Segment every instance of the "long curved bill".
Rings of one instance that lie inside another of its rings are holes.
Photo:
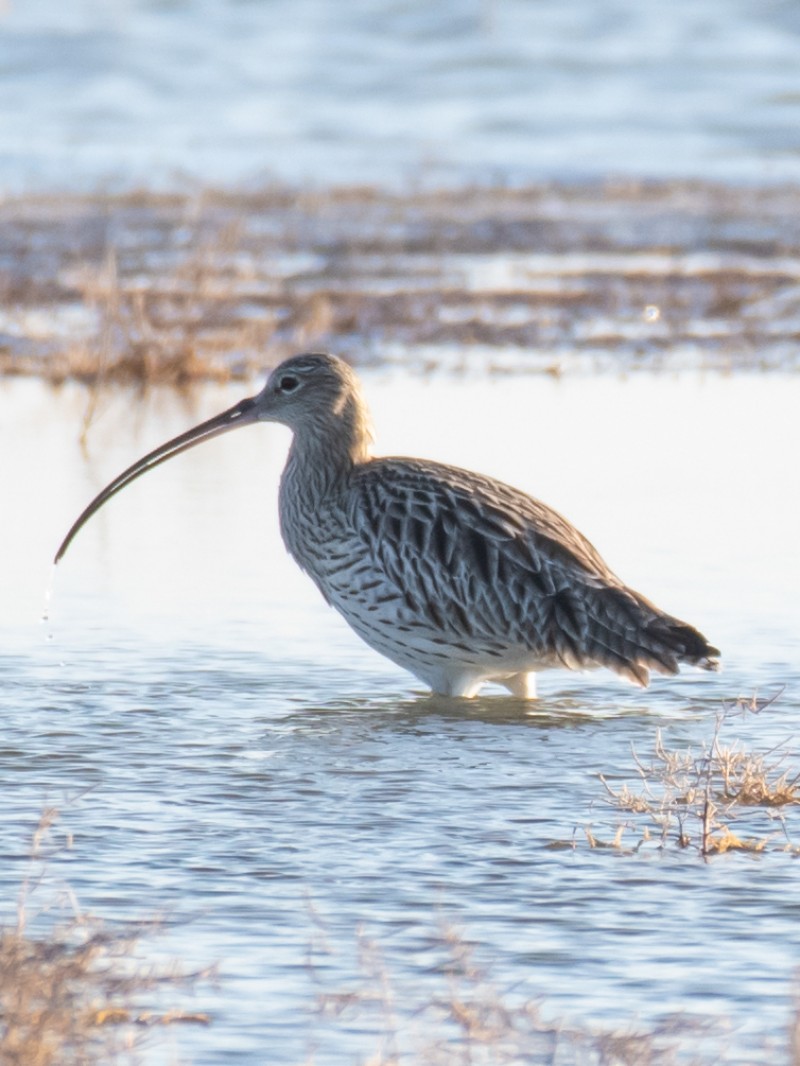
[[[221,434],[259,420],[257,398],[248,398],[222,413],[202,423],[169,441],[143,457],[123,472],[99,493],[74,522],[55,555],[54,563],[58,563],[80,529],[97,511],[108,500],[138,477],[181,452]]]

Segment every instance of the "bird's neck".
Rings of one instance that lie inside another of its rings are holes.
[[[363,404],[354,401],[294,433],[283,480],[297,493],[311,503],[337,491],[348,482],[354,468],[369,461],[372,441],[371,423],[367,409]]]
[[[282,487],[312,508],[347,483],[355,463],[346,450],[340,450],[334,445],[326,447],[323,441],[315,440],[311,441],[295,437],[290,448],[282,479]]]
[[[341,434],[301,433],[294,436],[280,484],[279,505],[281,531],[287,549],[303,569],[314,575],[319,561],[319,542],[327,540],[333,529],[346,520],[347,512],[346,499],[354,469],[369,459],[367,442],[344,439]]]

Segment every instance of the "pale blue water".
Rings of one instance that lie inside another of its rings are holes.
[[[460,182],[469,177],[579,178],[618,174],[769,180],[800,175],[800,13],[793,3],[756,0],[621,0],[600,4],[587,0],[353,0],[344,4],[310,0],[9,0],[0,16],[0,183],[7,188],[158,184],[179,180],[236,182],[272,176],[301,182],[368,181],[395,183],[411,176]]]
[[[213,442],[154,471],[111,502],[80,535],[57,571],[48,624],[39,622],[53,549],[77,512],[110,477],[153,445],[234,401],[241,389],[204,388],[190,406],[158,394],[142,406],[119,394],[105,403],[84,455],[76,441],[85,398],[76,387],[52,391],[34,380],[2,384],[0,496],[8,502],[3,530],[0,678],[3,730],[0,746],[0,918],[13,921],[18,886],[41,807],[55,803],[74,838],[72,849],[52,859],[37,899],[52,901],[67,884],[83,908],[111,921],[162,914],[167,930],[141,954],[220,966],[220,983],[187,999],[165,992],[165,1004],[210,1011],[211,1027],[174,1029],[145,1056],[146,1063],[354,1065],[380,1050],[387,1015],[378,1003],[324,1017],[315,1010],[318,993],[376,989],[386,971],[402,1062],[418,1063],[432,1038],[454,1035],[447,1022],[419,1013],[447,991],[444,926],[454,923],[508,1003],[540,996],[546,1015],[582,1024],[656,1026],[674,1012],[724,1020],[723,1062],[781,1062],[784,1036],[800,952],[800,869],[779,825],[755,810],[736,829],[771,838],[760,855],[726,854],[705,864],[694,852],[646,844],[634,853],[588,848],[585,827],[607,842],[623,822],[631,849],[642,837],[633,820],[608,808],[599,775],[638,784],[633,751],[649,760],[659,728],[668,747],[701,746],[724,699],[786,689],[761,717],[732,720],[725,734],[752,751],[788,741],[788,766],[796,769],[800,679],[800,569],[796,564],[799,382],[791,376],[709,377],[414,379],[398,374],[366,377],[382,451],[426,454],[493,473],[540,495],[574,519],[628,581],[703,628],[724,650],[723,674],[687,673],[641,692],[606,675],[545,674],[535,709],[492,694],[465,707],[423,696],[416,682],[359,644],[286,557],[277,535],[275,491],[288,437],[279,428],[257,427]],[[797,814],[787,811],[786,833],[800,845]],[[381,961],[365,954],[360,936],[377,943]]]

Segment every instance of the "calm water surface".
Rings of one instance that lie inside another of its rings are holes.
[[[104,402],[84,453],[76,441],[86,396],[76,389],[49,390],[36,381],[2,382],[3,601],[0,605],[2,915],[11,921],[33,827],[45,802],[58,804],[75,846],[50,862],[42,897],[68,883],[83,908],[111,920],[163,914],[168,928],[152,952],[199,965],[220,962],[221,981],[189,1004],[214,1016],[210,1029],[173,1031],[147,1061],[211,1063],[354,1063],[379,1050],[383,1021],[379,1007],[324,1018],[315,1011],[316,994],[374,986],[359,937],[377,942],[400,1023],[442,992],[443,926],[454,923],[509,1002],[542,996],[547,1013],[580,1023],[656,1025],[677,1011],[725,1020],[730,1061],[754,1061],[748,1050],[768,1037],[781,1046],[800,949],[800,869],[776,829],[772,847],[755,857],[729,853],[705,864],[693,853],[647,846],[634,853],[588,847],[583,828],[608,841],[625,818],[607,807],[598,773],[637,782],[632,750],[649,754],[659,728],[670,747],[702,744],[724,699],[786,689],[762,716],[731,721],[727,738],[761,749],[794,736],[800,711],[800,569],[796,564],[800,380],[775,376],[419,379],[397,375],[366,378],[383,452],[429,455],[487,471],[534,492],[573,518],[628,581],[702,628],[724,651],[725,673],[657,680],[643,693],[605,675],[544,674],[534,708],[493,693],[464,706],[422,695],[416,682],[360,645],[288,559],[278,539],[275,495],[288,437],[280,427],[259,427],[212,442],[159,469],[114,500],[82,532],[56,574],[49,623],[40,622],[52,553],[75,514],[110,477],[149,448],[233,402],[240,390],[204,388],[190,404],[157,395],[145,405],[119,394]],[[399,1039],[406,1062],[429,1036],[417,1013]],[[800,828],[790,812],[786,831],[800,845]]]
[[[800,175],[800,16],[795,4],[754,0],[674,0],[668,5],[636,0],[536,0],[409,0],[361,0],[344,4],[304,0],[10,0],[0,12],[0,180],[7,188],[80,186],[116,179],[127,185],[163,183],[182,175],[203,182],[237,182],[271,174],[295,182],[368,181],[391,184],[415,174],[452,177],[505,174],[572,177],[624,174],[766,180]]]

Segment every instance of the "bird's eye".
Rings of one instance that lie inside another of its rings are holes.
[[[278,387],[279,391],[286,393],[292,392],[299,386],[299,380],[297,377],[290,375],[285,375],[279,380]]]

